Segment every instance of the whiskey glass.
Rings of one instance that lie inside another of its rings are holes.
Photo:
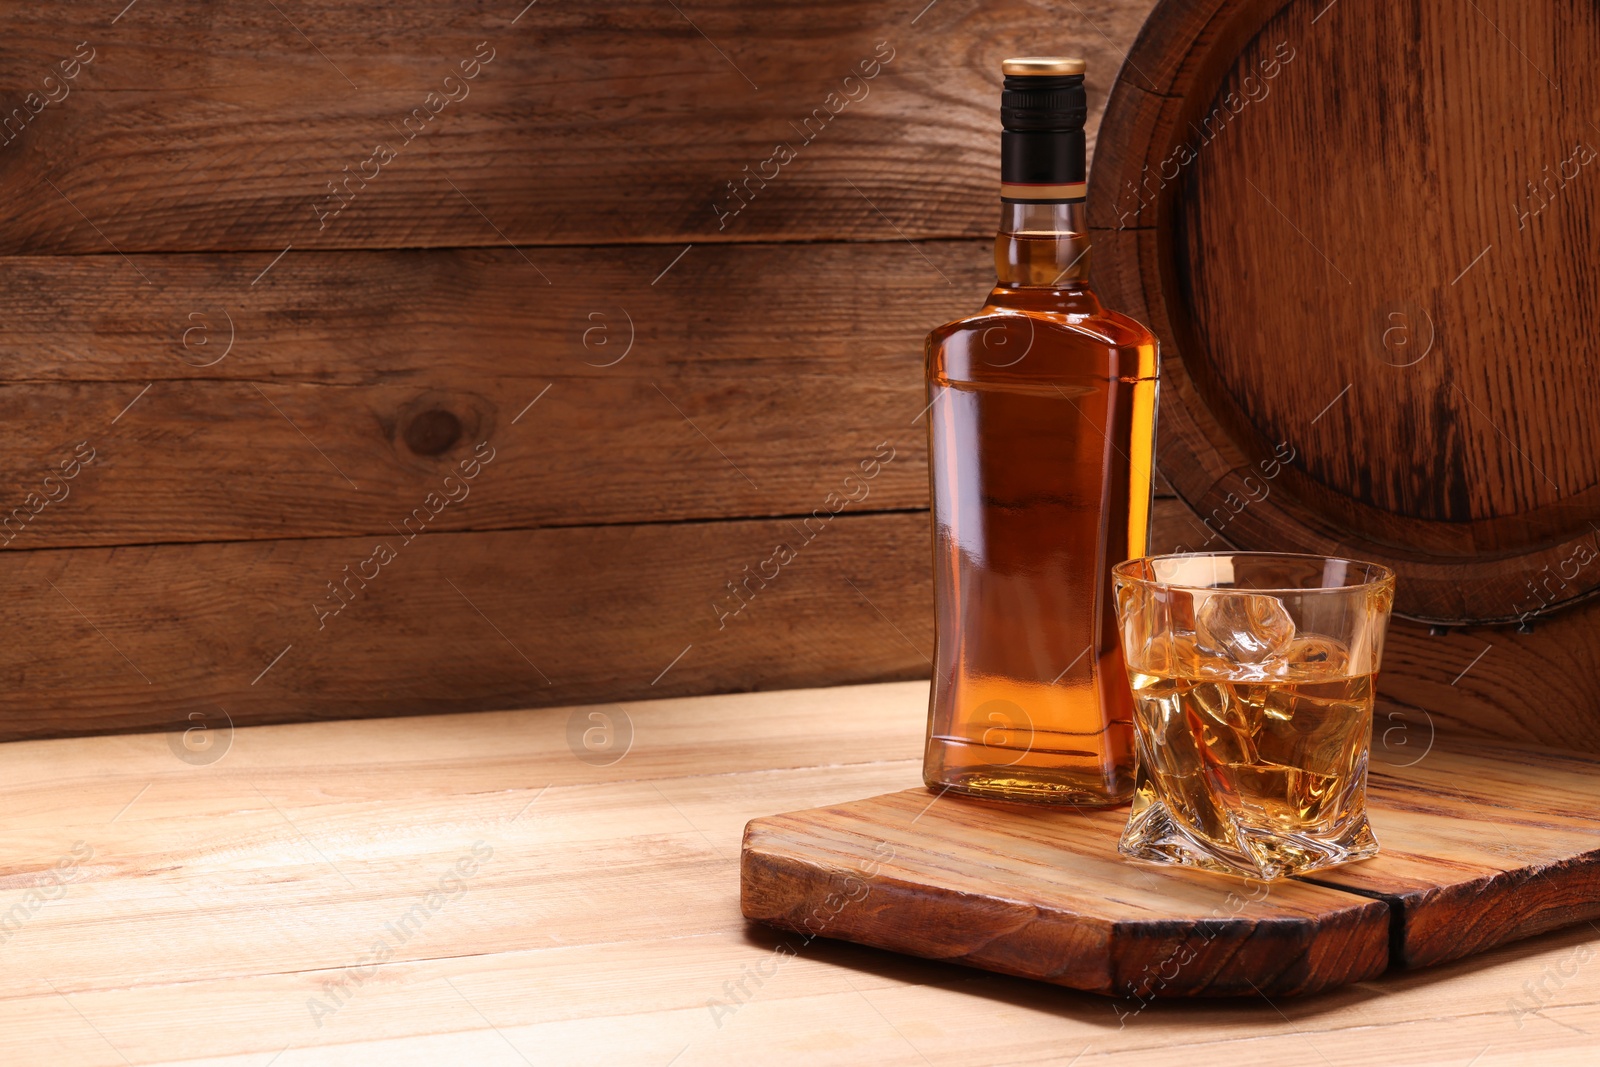
[[[1379,851],[1365,811],[1375,683],[1396,580],[1390,568],[1353,560],[1281,553],[1212,553],[1131,559],[1112,568],[1120,633],[1133,694],[1137,765],[1133,806],[1118,851],[1131,858],[1271,880],[1369,857]]]

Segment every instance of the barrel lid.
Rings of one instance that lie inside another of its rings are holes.
[[[1159,466],[1207,528],[1189,546],[1316,552],[1376,560],[1398,571],[1397,613],[1440,623],[1532,621],[1600,591],[1600,256],[1600,128],[1585,109],[1600,93],[1592,52],[1569,43],[1600,40],[1600,6],[1533,0],[1517,6],[1516,45],[1451,0],[1359,7],[1238,0],[1160,0],[1121,70],[1098,135],[1089,196],[1096,283],[1107,303],[1147,321],[1163,343]]]

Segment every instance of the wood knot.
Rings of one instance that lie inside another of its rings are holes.
[[[463,427],[461,420],[452,412],[438,408],[432,408],[416,414],[406,426],[403,433],[403,438],[407,446],[413,453],[423,456],[437,456],[447,451],[461,439]]]

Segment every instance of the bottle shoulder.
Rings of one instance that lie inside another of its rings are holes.
[[[937,326],[927,337],[928,372],[931,379],[966,380],[1025,380],[1050,381],[1073,377],[1136,379],[1157,377],[1158,344],[1152,333],[1135,319],[1104,307],[1092,291],[1085,287],[1072,290],[1009,290],[997,287],[977,313]]]
[[[1157,345],[1158,341],[1150,330],[1142,323],[1128,315],[1114,310],[1102,308],[1101,312],[1095,317],[1094,328],[1110,343],[1120,345]]]

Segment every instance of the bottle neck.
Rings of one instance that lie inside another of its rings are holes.
[[[1085,201],[1067,203],[1002,203],[999,229],[995,241],[995,260],[998,285],[1009,288],[1082,288],[1087,286],[1090,247]]]

